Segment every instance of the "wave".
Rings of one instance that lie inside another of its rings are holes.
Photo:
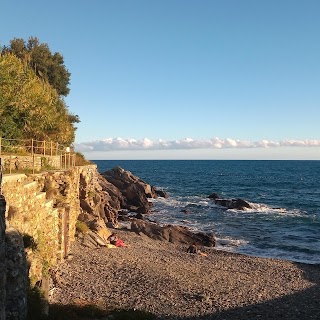
[[[298,209],[288,209],[284,207],[273,207],[263,203],[259,203],[247,202],[250,204],[251,208],[243,208],[242,210],[234,209],[227,209],[228,211],[240,213],[258,213],[269,214],[285,216],[289,216],[293,217],[294,216],[298,217],[302,217],[306,216],[306,212],[302,211]]]
[[[236,239],[229,237],[216,237],[216,249],[219,250],[227,251],[231,252],[236,251],[237,248],[247,245],[249,242],[249,241],[242,239]]]

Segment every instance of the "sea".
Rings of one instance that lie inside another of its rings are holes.
[[[158,198],[153,200],[153,212],[147,217],[163,225],[167,224],[182,225],[196,231],[209,232],[214,234],[216,239],[216,249],[244,254],[253,256],[275,258],[311,264],[320,264],[320,161],[307,161],[233,160],[94,160],[100,173],[118,166],[129,171],[155,187],[168,193],[168,198]],[[245,210],[228,209],[217,205],[208,196],[213,193],[218,193],[222,199],[241,198],[251,203],[253,208]]]

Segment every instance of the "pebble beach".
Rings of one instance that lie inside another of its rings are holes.
[[[220,251],[213,248],[200,248],[208,255],[191,254],[186,252],[188,246],[153,240],[144,235],[139,235],[128,230],[117,230],[118,234],[129,247],[111,249],[103,247],[92,249],[84,247],[77,241],[73,244],[69,258],[54,270],[49,295],[49,303],[57,305],[91,304],[108,311],[119,309],[141,310],[152,313],[156,319],[293,319],[320,319],[320,265],[303,264],[277,259],[261,258]],[[111,315],[102,319],[112,319]]]

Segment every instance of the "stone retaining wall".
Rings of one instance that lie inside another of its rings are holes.
[[[65,159],[58,155],[56,156],[50,156],[46,155],[46,156],[41,155],[27,156],[22,156],[2,155],[1,157],[3,169],[6,171],[12,171],[12,172],[20,170],[24,170],[28,169],[31,170],[40,171],[44,167],[49,166],[53,168],[60,169],[66,166],[69,163],[64,163],[69,159]]]
[[[6,278],[6,265],[5,260],[6,262],[5,253],[5,213],[6,203],[4,198],[0,193],[0,320],[4,320],[5,318],[5,314],[6,294],[5,290]],[[0,178],[1,180],[1,176],[0,174]]]
[[[31,285],[38,283],[44,278],[48,277],[49,269],[61,261],[68,255],[70,244],[75,240],[75,225],[80,212],[80,181],[84,176],[89,183],[95,183],[97,169],[95,164],[81,167],[74,167],[69,170],[44,172],[32,175],[18,174],[4,175],[2,182],[2,192],[4,197],[0,198],[0,320],[10,319],[9,315],[18,312],[13,308],[26,306],[22,297],[16,296],[12,297],[12,292],[24,294],[23,269],[27,269],[22,260],[17,258],[24,254],[20,249],[23,236],[26,256],[29,268],[28,272]],[[7,232],[7,249],[5,242],[5,220],[7,229],[10,228],[13,237],[8,238],[9,232]],[[5,260],[15,260],[16,264],[10,262],[10,268],[6,267]],[[11,282],[5,281],[9,274]],[[11,257],[5,255],[11,250]],[[13,250],[19,256],[13,257]],[[5,305],[8,305],[5,313]],[[13,244],[14,250],[10,249]],[[14,304],[13,301],[20,301]]]

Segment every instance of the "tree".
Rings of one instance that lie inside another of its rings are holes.
[[[0,134],[3,138],[10,139],[26,139],[49,140],[66,145],[71,145],[74,141],[76,129],[73,124],[79,122],[79,117],[70,113],[63,99],[58,95],[57,90],[52,87],[49,83],[39,78],[31,67],[15,55],[10,53],[0,54]]]
[[[56,89],[59,95],[63,96],[67,96],[70,90],[68,86],[70,82],[70,75],[71,75],[65,66],[63,56],[59,52],[51,53],[48,44],[44,43],[40,43],[37,37],[30,37],[27,42],[20,38],[15,38],[10,41],[10,46],[2,48],[4,53],[12,53],[18,57],[24,63],[30,66],[34,70],[36,75],[43,80],[48,81],[51,86]]]

